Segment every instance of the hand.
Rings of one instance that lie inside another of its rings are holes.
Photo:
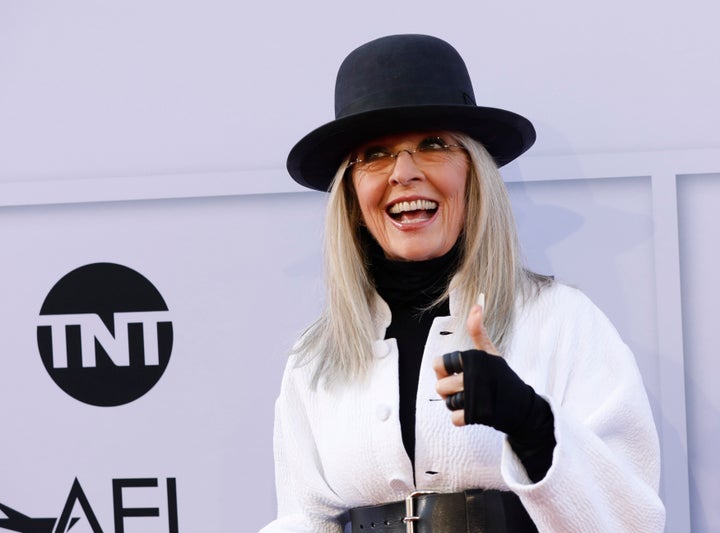
[[[540,396],[513,371],[504,359],[498,355],[498,351],[488,336],[483,323],[483,308],[479,304],[472,309],[467,322],[467,329],[477,349],[457,352],[436,358],[432,363],[438,379],[436,389],[451,410],[451,420],[454,425],[479,424],[491,427],[508,435],[508,441],[525,468],[529,478],[534,482],[540,481],[547,473],[552,463],[553,452],[556,445],[554,433],[554,415],[547,401]],[[447,367],[460,370],[455,373],[448,372]],[[453,395],[461,393],[462,398]]]
[[[466,324],[467,330],[472,339],[476,349],[498,357],[498,351],[487,334],[483,321],[483,309],[481,305],[475,305],[471,310]],[[436,390],[444,400],[456,393],[464,390],[464,373],[449,374],[445,367],[443,357],[439,356],[433,361],[433,365],[438,381],[436,385]],[[464,409],[459,409],[451,412],[451,419],[453,424],[457,426],[462,426],[466,424],[465,419],[465,413]]]

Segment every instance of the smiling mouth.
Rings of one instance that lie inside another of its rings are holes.
[[[402,201],[394,204],[387,209],[388,215],[394,220],[400,222],[414,222],[428,220],[437,212],[438,206],[437,202],[421,199],[410,201]]]

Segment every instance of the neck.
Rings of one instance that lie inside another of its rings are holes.
[[[449,252],[439,257],[421,261],[405,261],[388,259],[385,255],[383,250],[368,233],[365,239],[366,254],[369,261],[369,272],[377,291],[392,307],[392,303],[411,303],[415,306],[422,308],[430,306],[438,300],[446,290],[452,277],[456,272],[460,262],[461,252],[461,246],[458,241]]]

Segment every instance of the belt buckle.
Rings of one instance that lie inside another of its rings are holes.
[[[415,516],[414,503],[416,497],[433,494],[438,494],[438,491],[426,491],[421,490],[412,492],[405,498],[406,510],[406,515],[403,519],[403,521],[406,525],[406,533],[414,533],[414,523],[420,520],[420,516]]]

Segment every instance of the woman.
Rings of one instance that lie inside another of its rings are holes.
[[[294,180],[316,190],[329,190],[326,231],[327,297],[323,313],[298,342],[287,366],[276,408],[275,450],[278,517],[263,532],[415,531],[419,532],[504,531],[662,531],[665,511],[658,497],[659,448],[651,413],[634,358],[603,314],[579,292],[522,268],[508,196],[497,168],[525,152],[534,143],[535,131],[528,120],[508,111],[477,106],[464,61],[448,43],[425,35],[400,35],[377,39],[353,51],[340,67],[336,85],[336,120],[310,133],[291,150],[287,166]]]

